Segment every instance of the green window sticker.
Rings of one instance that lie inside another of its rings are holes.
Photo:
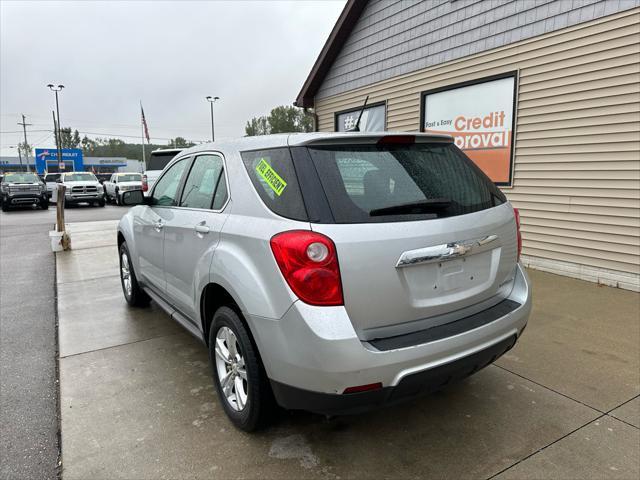
[[[269,186],[275,193],[276,195],[280,196],[284,190],[287,184],[276,172],[268,163],[264,158],[261,158],[260,161],[256,167],[256,171],[260,176]]]

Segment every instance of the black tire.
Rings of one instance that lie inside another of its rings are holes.
[[[119,252],[120,276],[122,289],[125,299],[129,305],[136,307],[144,307],[148,305],[150,301],[150,298],[139,285],[130,259],[130,255],[125,241],[120,245]],[[125,285],[125,281],[123,269],[123,254],[126,254],[128,272],[131,285],[130,293]]]
[[[9,210],[9,206],[6,202],[2,202],[2,206],[1,208],[3,212],[7,212]]]
[[[98,202],[98,206],[101,207],[105,207],[105,201],[104,199],[100,199]]]
[[[46,202],[41,202],[40,204],[40,208],[43,210],[48,210],[49,206],[49,202],[48,201]]]
[[[220,401],[228,417],[237,428],[249,432],[265,427],[274,416],[275,402],[265,370],[260,359],[258,351],[247,329],[238,314],[231,308],[223,306],[215,312],[209,334],[209,355],[213,376],[214,383]],[[243,409],[238,411],[232,407],[223,392],[216,364],[216,355],[215,351],[217,334],[222,327],[227,327],[234,333],[239,352],[243,359],[246,373],[246,380],[247,400]]]

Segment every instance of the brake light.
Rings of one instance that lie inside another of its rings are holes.
[[[343,305],[342,287],[336,249],[332,240],[324,235],[310,231],[295,230],[281,233],[272,237],[270,244],[276,261],[285,279],[295,295],[307,304],[322,306],[330,306]]]
[[[387,135],[382,137],[378,140],[377,145],[388,145],[409,144],[415,144],[415,135]]]
[[[517,259],[519,262],[520,258],[522,249],[522,240],[520,222],[520,216],[519,211],[517,208],[513,208],[514,212],[516,225],[517,229]]]
[[[143,192],[147,192],[149,187],[148,188],[148,184],[147,175],[143,175],[142,178],[142,190]]]

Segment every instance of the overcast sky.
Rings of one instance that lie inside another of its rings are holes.
[[[180,136],[197,141],[210,139],[210,115],[206,95],[222,97],[215,105],[216,137],[236,137],[244,134],[244,125],[249,118],[268,113],[272,107],[293,102],[344,5],[346,0],[304,1],[272,1],[58,2],[0,2],[0,147],[3,155],[17,155],[7,147],[22,140],[17,123],[23,112],[31,124],[28,142],[37,147],[54,146],[53,135],[43,130],[52,129],[52,110],[55,106],[54,94],[45,87],[49,83],[66,85],[60,96],[61,125],[98,136],[118,136],[133,142],[140,141],[140,100],[144,107],[152,142],[166,143],[167,139]]]

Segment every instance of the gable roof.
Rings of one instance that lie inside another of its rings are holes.
[[[368,0],[348,0],[310,72],[294,104],[299,107],[313,107],[315,95],[329,70],[368,2]]]

